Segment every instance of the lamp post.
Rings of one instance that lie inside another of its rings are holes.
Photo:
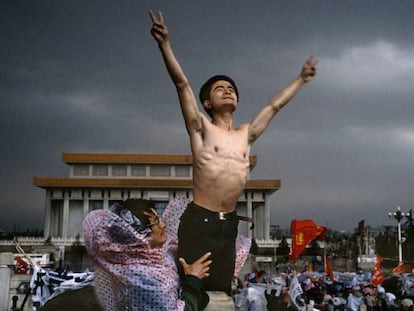
[[[411,213],[410,212],[406,213],[402,212],[400,207],[399,206],[395,212],[389,212],[388,215],[391,218],[395,218],[393,219],[397,220],[398,238],[398,252],[399,264],[403,264],[402,247],[401,226],[401,220],[405,217],[411,217]]]

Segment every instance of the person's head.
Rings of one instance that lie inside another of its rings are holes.
[[[236,96],[236,102],[240,101],[239,100],[239,95],[237,87],[235,83],[230,77],[223,75],[217,75],[208,79],[202,86],[199,93],[199,99],[205,110],[209,115],[211,118],[212,116],[212,111],[213,107],[209,106],[207,102],[211,100],[212,90],[214,90],[214,86],[218,88],[218,83],[222,81],[229,85]]]
[[[153,201],[149,200],[137,199],[127,199],[126,201],[120,202],[121,206],[125,207],[125,209],[130,211],[139,221],[135,221],[132,225],[136,227],[137,231],[148,235],[149,239],[150,246],[153,248],[162,246],[165,243],[167,238],[164,231],[166,225],[159,217]]]
[[[413,308],[413,300],[409,298],[404,298],[401,302],[402,311],[403,310],[412,310]]]

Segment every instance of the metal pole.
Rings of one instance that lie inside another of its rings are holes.
[[[392,213],[388,213],[389,217],[394,219],[397,220],[398,237],[398,254],[399,264],[403,263],[402,246],[403,240],[402,242],[401,229],[401,220],[403,220],[405,216],[406,217],[410,219],[411,219],[412,215],[411,214],[411,210],[407,213],[402,212],[400,207],[398,207],[396,211]]]
[[[402,248],[401,231],[401,226],[400,219],[398,219],[398,250],[399,260],[399,264],[401,264],[403,263],[402,256]]]

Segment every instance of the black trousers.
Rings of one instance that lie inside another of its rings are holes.
[[[238,224],[239,221],[236,212],[228,213],[221,217],[219,213],[210,211],[191,202],[187,207],[181,218],[178,233],[178,257],[183,257],[187,263],[192,263],[207,252],[212,252],[210,258],[213,262],[210,266],[210,276],[202,280],[204,291],[223,291],[230,295],[231,293],[231,282],[234,274],[235,262],[235,241],[237,236]],[[181,277],[183,273],[182,268],[178,264]]]

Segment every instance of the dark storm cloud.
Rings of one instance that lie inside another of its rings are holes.
[[[205,2],[181,1],[4,1],[0,5],[0,67],[0,128],[3,138],[0,164],[2,197],[1,208],[5,215],[0,221],[0,228],[10,229],[16,224],[19,228],[42,227],[44,191],[31,186],[32,176],[66,176],[68,167],[60,161],[61,152],[84,152],[189,153],[188,141],[174,88],[167,74],[157,47],[150,34],[149,9],[164,12],[174,50],[195,91],[209,76],[219,73],[231,75],[238,84],[241,96],[240,106],[235,116],[236,124],[249,121],[270,98],[297,75],[307,57],[313,54],[320,60],[317,77],[300,91],[290,104],[278,114],[263,136],[253,146],[252,153],[258,155],[258,163],[251,176],[258,179],[282,179],[282,188],[272,196],[272,223],[287,227],[294,216],[310,217],[319,222],[350,230],[363,217],[373,226],[387,223],[386,213],[400,205],[405,211],[412,207],[414,127],[413,95],[414,43],[411,32],[414,27],[412,16],[414,6],[411,1],[309,1],[211,1]]]

